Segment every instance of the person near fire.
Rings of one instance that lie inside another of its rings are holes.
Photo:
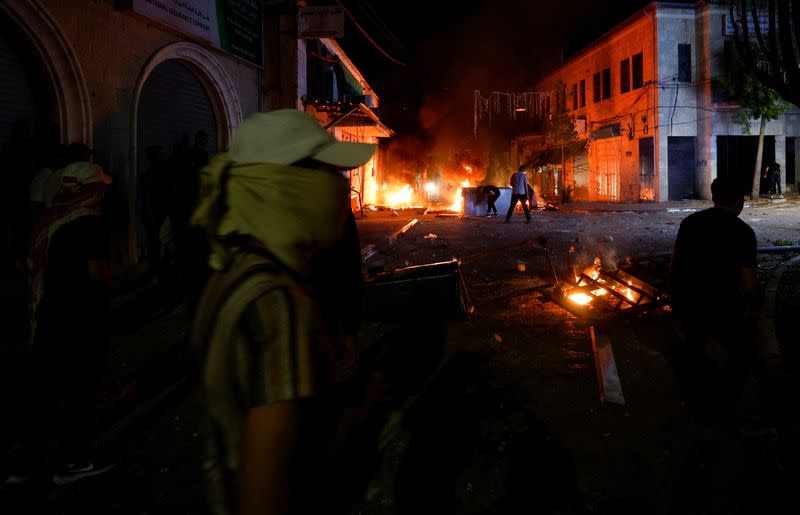
[[[493,185],[482,185],[482,191],[486,197],[487,204],[487,208],[486,217],[490,217],[499,216],[495,203],[500,195],[500,189]]]
[[[337,141],[310,116],[300,111],[287,109],[251,115],[235,132],[228,152],[215,155],[201,173],[201,190],[192,223],[205,229],[212,250],[208,260],[213,272],[199,301],[192,329],[192,341],[200,361],[199,379],[207,411],[207,455],[205,466],[211,514],[260,514],[335,513],[335,494],[330,486],[337,477],[326,464],[335,463],[350,424],[359,417],[344,417],[333,399],[343,356],[354,357],[352,342],[359,318],[362,275],[357,231],[349,203],[348,183],[340,172],[365,164],[375,151],[375,145]]]
[[[511,215],[519,202],[522,206],[526,219],[526,223],[530,223],[531,219],[531,214],[528,205],[529,198],[528,195],[528,187],[529,185],[525,165],[519,167],[518,171],[511,176],[510,183],[512,190],[512,196],[508,211],[505,219],[505,223],[510,223]]]
[[[724,409],[726,403],[734,402],[757,360],[756,345],[756,330],[760,301],[760,290],[756,275],[756,238],[753,229],[738,217],[744,207],[743,193],[735,180],[717,177],[711,184],[713,207],[690,215],[681,223],[675,243],[671,266],[670,282],[672,305],[675,314],[682,323],[685,336],[684,346],[677,356],[679,380],[699,401],[703,412]],[[715,363],[709,351],[716,346],[728,354],[723,367]]]

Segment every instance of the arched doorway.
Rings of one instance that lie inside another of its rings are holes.
[[[27,259],[32,231],[38,214],[31,209],[31,181],[39,168],[52,167],[60,135],[58,111],[54,88],[46,66],[37,51],[34,43],[16,23],[0,8],[0,168],[3,184],[0,190],[0,257],[0,332],[13,341],[20,341],[25,330],[26,311]]]
[[[137,146],[140,185],[139,206],[142,222],[143,236],[140,240],[144,256],[152,254],[159,248],[157,243],[164,216],[169,215],[174,230],[176,224],[184,224],[188,219],[190,209],[198,191],[197,169],[207,162],[207,158],[217,152],[218,121],[211,99],[203,84],[189,67],[178,60],[167,60],[156,66],[146,80],[140,94],[137,127]]]
[[[179,42],[163,47],[153,55],[143,69],[135,89],[132,116],[131,166],[132,178],[131,211],[137,221],[136,244],[132,250],[139,248],[144,255],[155,250],[147,242],[149,236],[151,244],[158,229],[149,225],[146,215],[145,200],[152,197],[149,192],[167,187],[159,178],[159,173],[151,174],[147,172],[152,168],[148,155],[152,156],[156,148],[160,146],[169,162],[165,167],[173,177],[183,176],[170,187],[185,202],[188,197],[193,204],[197,185],[191,183],[198,178],[186,173],[186,159],[181,159],[181,152],[194,145],[197,131],[205,132],[207,139],[206,151],[209,157],[218,151],[226,148],[233,129],[238,126],[242,118],[238,92],[223,67],[211,52],[193,43]],[[131,255],[132,260],[138,260],[139,255]],[[148,179],[153,186],[147,186]]]

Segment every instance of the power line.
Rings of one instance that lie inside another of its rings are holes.
[[[405,50],[404,46],[391,30],[382,20],[380,16],[372,5],[369,0],[363,0],[364,5],[366,6],[369,11],[371,11],[377,24],[388,38],[401,50]]]
[[[386,57],[397,64],[403,66],[407,66],[407,63],[402,62],[396,59],[386,52],[381,46],[377,44],[360,24],[341,1],[342,0],[337,0],[337,3],[343,10],[359,30],[376,49],[377,49]]]

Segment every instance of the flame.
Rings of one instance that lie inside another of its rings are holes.
[[[388,187],[384,185],[384,192],[385,204],[392,207],[407,206],[411,206],[414,190],[409,184],[404,184],[398,191],[397,186]]]
[[[592,297],[586,294],[582,293],[577,293],[568,296],[569,299],[576,303],[580,305],[586,305],[592,301]]]
[[[464,168],[467,173],[472,173],[473,170],[471,166],[467,165],[465,165]]]
[[[609,282],[599,276],[603,266],[601,258],[596,257],[592,265],[583,271],[584,275],[606,287],[591,291],[591,294],[598,297],[608,294],[609,289],[624,296],[633,303],[638,300],[635,291],[631,288],[632,282],[628,280],[627,287],[621,286],[613,282]],[[593,300],[593,296],[581,292],[568,295],[568,298],[579,305],[587,305]],[[584,286],[588,284],[581,280],[581,274],[575,275],[575,282],[580,286]],[[621,307],[624,308],[630,307],[624,302]]]
[[[471,185],[470,180],[465,179],[460,182],[460,187],[456,191],[455,197],[453,203],[449,206],[448,210],[455,211],[461,213],[463,212],[463,199],[462,194],[463,188],[470,187]],[[464,167],[467,168],[472,168],[470,167]]]

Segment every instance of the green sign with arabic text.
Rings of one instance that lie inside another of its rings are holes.
[[[263,66],[263,47],[262,26],[263,8],[261,0],[126,0],[123,7],[141,15],[159,22],[193,38],[199,39],[258,66]]]

